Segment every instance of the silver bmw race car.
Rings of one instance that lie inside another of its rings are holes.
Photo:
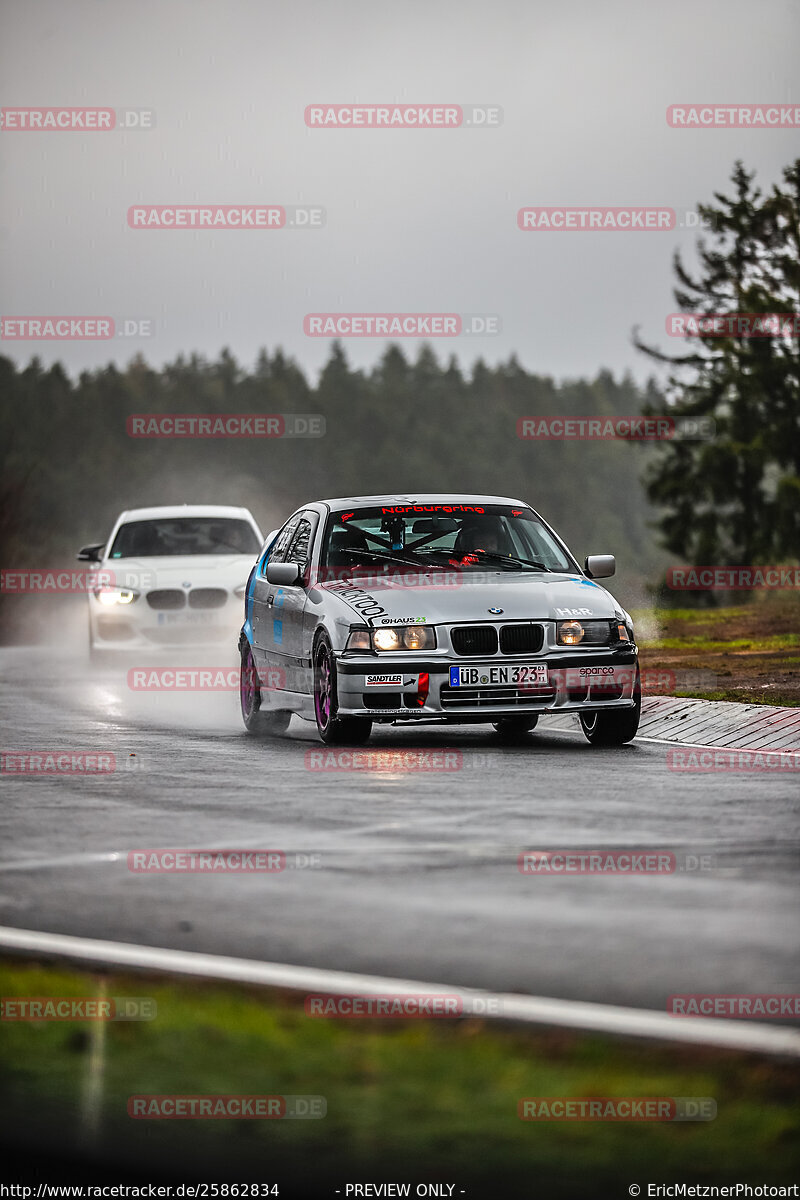
[[[554,530],[525,502],[503,497],[435,494],[431,495],[358,497],[312,502],[297,510],[281,529],[268,537],[251,572],[245,595],[245,621],[240,635],[242,715],[248,731],[267,734],[285,731],[292,713],[315,722],[323,742],[363,744],[375,723],[489,722],[503,735],[515,736],[532,730],[542,712],[576,712],[588,741],[596,745],[621,745],[636,735],[642,698],[632,619],[595,579],[614,575],[613,555],[588,556],[582,569]]]

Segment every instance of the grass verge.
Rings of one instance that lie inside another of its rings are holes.
[[[470,1019],[401,1021],[311,1019],[296,997],[236,987],[113,975],[103,976],[7,961],[0,963],[0,991],[3,996],[147,996],[156,999],[158,1018],[141,1023],[0,1023],[2,1140],[61,1152],[76,1147],[116,1169],[158,1178],[287,1180],[303,1188],[279,1194],[330,1194],[345,1181],[364,1178],[456,1182],[456,1189],[502,1184],[502,1195],[546,1194],[550,1196],[601,1195],[624,1184],[656,1178],[689,1179],[696,1183],[730,1181],[786,1183],[800,1165],[796,1066],[715,1051],[657,1047],[577,1035],[501,1027]],[[525,1096],[711,1096],[718,1102],[717,1119],[701,1123],[523,1122],[516,1105]],[[327,1116],[321,1120],[235,1120],[133,1121],[125,1111],[129,1095],[140,1094],[314,1094],[327,1098]],[[98,1135],[93,1141],[89,1117],[93,1093]]]
[[[800,597],[787,593],[759,595],[751,604],[707,609],[671,609],[641,610],[633,614],[642,631],[640,638],[640,656],[645,678],[655,680],[653,694],[670,694],[708,699],[786,706],[800,706]]]

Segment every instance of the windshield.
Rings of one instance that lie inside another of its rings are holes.
[[[580,570],[531,509],[500,505],[483,505],[430,503],[408,506],[377,506],[330,514],[322,551],[322,567],[340,572],[344,569],[373,571],[385,561],[393,570],[405,565],[469,572],[478,570],[575,571]]]
[[[128,522],[119,528],[111,548],[110,559],[193,555],[254,555],[258,553],[260,545],[252,526],[244,520],[208,517],[179,517]]]

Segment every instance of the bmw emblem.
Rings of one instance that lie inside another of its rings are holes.
[[[190,582],[183,582],[182,585],[183,588],[188,589],[192,586]]]
[[[488,613],[495,615],[500,615],[505,611],[501,608],[497,607],[492,607],[488,609]]]

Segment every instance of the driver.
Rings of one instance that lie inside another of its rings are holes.
[[[498,517],[486,517],[482,520],[464,523],[456,539],[453,554],[452,565],[468,565],[481,562],[481,554],[509,554],[509,548]]]

